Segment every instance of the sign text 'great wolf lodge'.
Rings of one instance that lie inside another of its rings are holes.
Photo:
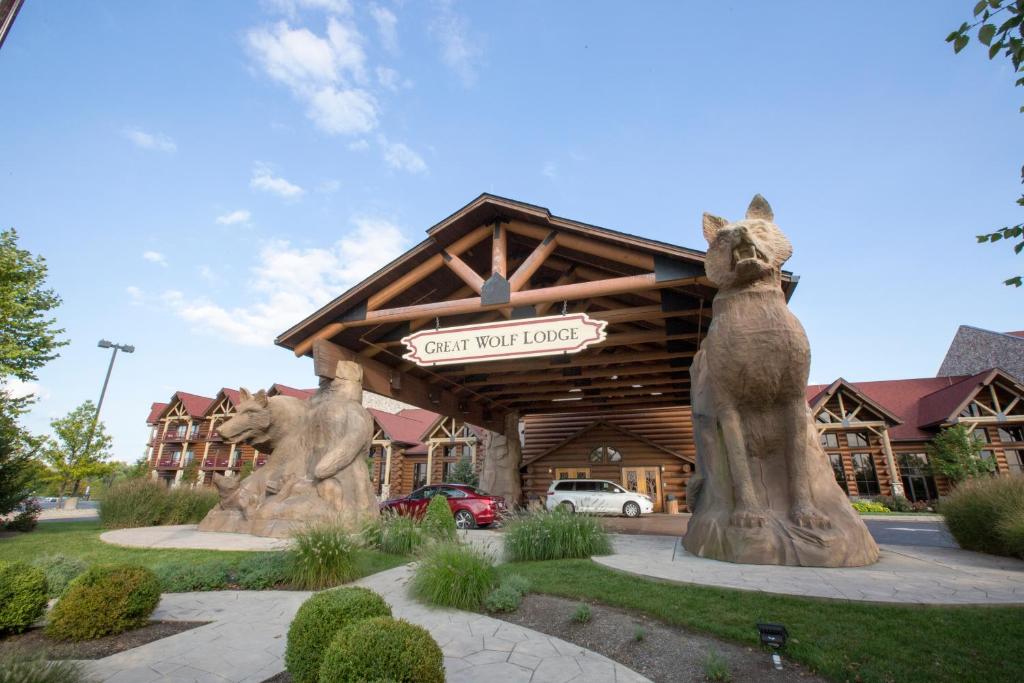
[[[469,325],[421,331],[405,337],[401,340],[410,350],[402,357],[422,366],[488,361],[499,359],[533,357],[578,352],[605,339],[606,321],[592,319],[584,313]]]

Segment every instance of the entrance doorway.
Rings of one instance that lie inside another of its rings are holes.
[[[654,512],[662,512],[663,502],[661,492],[660,467],[622,467],[622,485],[629,491],[646,495],[652,499]]]

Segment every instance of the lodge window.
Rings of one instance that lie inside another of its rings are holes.
[[[1004,426],[998,428],[999,437],[1001,442],[1024,442],[1024,427],[1020,426]]]
[[[977,404],[972,401],[960,414],[961,417],[981,417],[981,411]]]
[[[838,448],[839,444],[838,435],[832,432],[825,432],[820,435],[820,441],[822,446],[826,448]]]
[[[454,445],[447,445],[443,447],[443,458],[461,458],[464,453],[464,446],[461,444],[456,444]]]
[[[1004,451],[1010,475],[1024,475],[1024,451],[1017,449],[1008,449]]]
[[[194,439],[198,437],[200,429],[200,424],[193,424],[191,428],[191,433],[190,438]]]
[[[831,422],[831,415],[823,410],[816,415],[816,421],[820,423],[827,424]]]
[[[849,493],[841,453],[827,453],[837,484],[847,495]]]
[[[990,443],[990,441],[987,429],[983,428],[976,428],[972,433],[972,437],[976,440],[980,441],[984,443]]]
[[[873,460],[870,454],[866,453],[854,453],[852,459],[855,479],[859,495],[865,496],[880,495],[880,488]]]
[[[442,481],[447,482],[451,482],[451,474],[453,469],[457,463],[455,462],[444,462],[443,465],[442,477]]]
[[[180,460],[181,456],[181,452],[177,450],[171,452],[171,457],[170,455],[171,462],[177,464]]]
[[[589,458],[591,463],[609,462],[614,463],[621,462],[622,458],[622,454],[617,450],[608,446],[599,446],[591,451]]]
[[[186,432],[186,425],[182,424],[178,424],[176,427],[176,436],[180,438],[185,436]]]
[[[425,463],[415,463],[413,467],[413,484],[412,488],[415,490],[426,485],[426,476],[427,472]]]
[[[936,485],[931,469],[928,457],[925,453],[902,453],[897,455],[897,460],[906,497],[912,501],[922,501],[933,500],[938,497]]]
[[[864,448],[868,447],[868,440],[865,434],[857,432],[847,433],[847,443],[850,448]]]

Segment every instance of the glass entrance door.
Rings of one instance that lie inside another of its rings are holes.
[[[661,492],[660,467],[622,467],[622,485],[629,491],[646,495],[652,499],[654,512],[662,512],[663,502]]]

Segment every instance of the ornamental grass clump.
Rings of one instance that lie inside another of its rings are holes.
[[[553,511],[542,511],[519,517],[508,523],[504,536],[505,555],[511,562],[581,558],[612,553],[610,539],[598,520],[591,516],[574,514],[557,509]]]
[[[318,523],[298,532],[293,537],[294,544],[290,554],[289,582],[297,589],[319,590],[351,581],[360,575],[354,556],[356,545],[350,537],[346,528],[338,524],[326,523]]]
[[[23,562],[10,562],[0,561],[0,634],[22,632],[43,615],[47,604],[47,583],[43,570]]]
[[[430,547],[416,565],[411,586],[412,593],[417,599],[432,605],[477,611],[496,583],[496,571],[490,558],[480,550],[451,543],[442,543]]]
[[[366,547],[378,550],[384,553],[398,555],[409,555],[426,540],[426,535],[417,521],[413,518],[386,511],[379,516],[368,520],[363,525],[360,535],[361,543]]]
[[[86,571],[88,564],[84,561],[76,557],[72,557],[61,554],[41,555],[31,563],[43,571],[46,578],[48,597],[53,598],[60,597],[72,580]]]
[[[163,485],[148,479],[136,478],[117,482],[110,487],[99,507],[99,518],[104,527],[109,529],[152,526],[160,524],[166,510],[167,488]]]
[[[320,680],[320,669],[327,648],[339,630],[353,623],[373,617],[391,617],[391,609],[381,597],[369,589],[358,587],[346,587],[326,591],[313,595],[300,606],[289,628],[285,656],[286,669],[296,683],[310,683]]]
[[[47,635],[60,640],[80,641],[120,633],[145,624],[157,605],[160,597],[160,584],[155,574],[145,567],[127,564],[94,565],[72,582],[51,612],[46,631]]]
[[[438,540],[445,541],[453,540],[456,535],[456,525],[448,500],[445,496],[439,494],[433,496],[428,505],[421,524],[425,533]]]
[[[962,548],[986,553],[1024,558],[1024,477],[984,477],[960,483],[948,498],[943,500],[940,511],[950,532]]]
[[[443,683],[445,675],[441,649],[426,629],[403,620],[386,617],[376,617],[351,624],[338,631],[328,647],[322,662],[319,681],[323,683],[335,683],[351,681],[385,681],[427,683]]]
[[[0,683],[80,683],[88,680],[78,663],[69,661],[47,661],[42,653],[27,654],[20,651],[0,653]]]
[[[164,513],[159,524],[168,525],[197,524],[202,521],[209,511],[215,507],[220,500],[219,495],[215,490],[203,488],[178,487],[168,490]]]

